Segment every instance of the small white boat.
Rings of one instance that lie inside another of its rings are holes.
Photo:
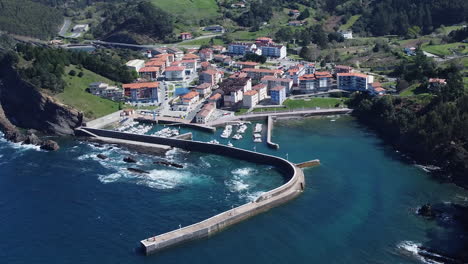
[[[219,141],[215,140],[212,140],[207,143],[215,144],[219,144]]]
[[[262,140],[261,138],[262,138],[261,134],[257,133],[255,133],[254,136],[254,142],[258,143],[263,141]]]
[[[262,141],[262,139],[260,138],[255,138],[254,141],[256,143],[261,143]]]
[[[239,134],[245,133],[245,132],[247,128],[248,127],[244,124],[242,124],[237,131],[237,133],[241,133]]]
[[[222,131],[221,137],[224,138],[229,138],[232,132],[232,127],[231,125],[227,125],[223,132]]]
[[[243,135],[237,134],[232,137],[232,138],[236,140],[242,139],[244,137],[242,136]]]
[[[262,127],[263,125],[259,123],[258,122],[255,126],[254,131],[254,133],[258,133],[262,132]]]
[[[227,146],[232,147],[233,147],[233,144],[229,141],[227,144]]]

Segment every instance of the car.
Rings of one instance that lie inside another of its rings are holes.
[[[232,115],[229,113],[225,113],[222,115],[226,116],[227,115]]]

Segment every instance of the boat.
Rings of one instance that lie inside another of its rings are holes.
[[[243,135],[237,134],[232,137],[232,138],[236,140],[242,139],[244,137],[242,136]]]
[[[232,147],[233,147],[233,144],[229,141],[228,140],[227,146]]]
[[[223,132],[222,131],[221,137],[224,138],[229,138],[232,132],[232,127],[231,125],[227,125]]]
[[[219,144],[219,141],[215,140],[212,140],[207,143],[215,144]]]
[[[248,127],[244,124],[240,125],[240,126],[237,131],[237,133],[241,134],[244,133],[245,133],[245,132],[247,128]]]
[[[262,132],[262,127],[263,125],[259,123],[258,122],[255,126],[254,131],[254,133],[258,133]]]
[[[258,143],[263,141],[262,140],[261,138],[262,138],[261,134],[257,133],[255,133],[254,136],[254,142]]]

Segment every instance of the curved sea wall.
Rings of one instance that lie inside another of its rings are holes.
[[[222,145],[196,141],[141,135],[83,127],[79,129],[90,132],[97,137],[110,138],[162,145],[167,145],[188,150],[226,156],[251,162],[264,164],[273,166],[282,172],[287,179],[286,183],[278,187],[263,194],[254,201],[221,213],[198,223],[166,233],[142,240],[141,243],[147,255],[168,247],[173,246],[188,241],[208,236],[223,229],[292,199],[298,195],[303,191],[305,184],[305,180],[302,170],[287,160],[277,157],[257,152]]]

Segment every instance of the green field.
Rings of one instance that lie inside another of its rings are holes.
[[[252,110],[255,112],[274,111],[288,111],[292,109],[311,108],[319,107],[322,108],[332,108],[337,107],[341,105],[345,105],[346,98],[313,98],[309,99],[298,100],[292,99],[288,99],[283,103],[286,107],[256,109]]]
[[[208,45],[210,44],[210,40],[213,39],[214,46],[215,45],[224,45],[224,43],[221,39],[212,37],[214,38],[206,38],[194,40],[184,42],[179,44],[179,45],[184,46],[184,45],[189,46],[194,46]]]
[[[445,44],[439,45],[423,45],[422,49],[427,52],[440,56],[443,56],[452,55],[454,51],[455,51],[462,54],[468,54],[468,44],[465,44],[460,42],[456,42],[456,43]],[[458,48],[460,47],[466,47],[464,48]]]
[[[119,110],[119,103],[115,102],[95,96],[86,91],[90,83],[95,82],[105,82],[113,85],[114,82],[106,78],[85,69],[80,70],[75,66],[67,66],[65,70],[66,74],[63,79],[66,83],[65,90],[61,93],[56,95],[56,98],[63,103],[71,106],[83,112],[87,118],[95,118],[106,115]],[[77,74],[81,71],[85,74],[81,77],[68,75],[69,70],[75,70]]]
[[[159,7],[169,13],[172,14],[181,19],[184,24],[194,24],[198,23],[201,19],[215,19],[218,15],[218,6],[216,0],[150,0],[155,6]]]
[[[340,30],[347,30],[352,27],[357,20],[362,16],[360,15],[355,15],[351,17],[350,17],[346,23],[347,24],[344,24],[340,26]]]

